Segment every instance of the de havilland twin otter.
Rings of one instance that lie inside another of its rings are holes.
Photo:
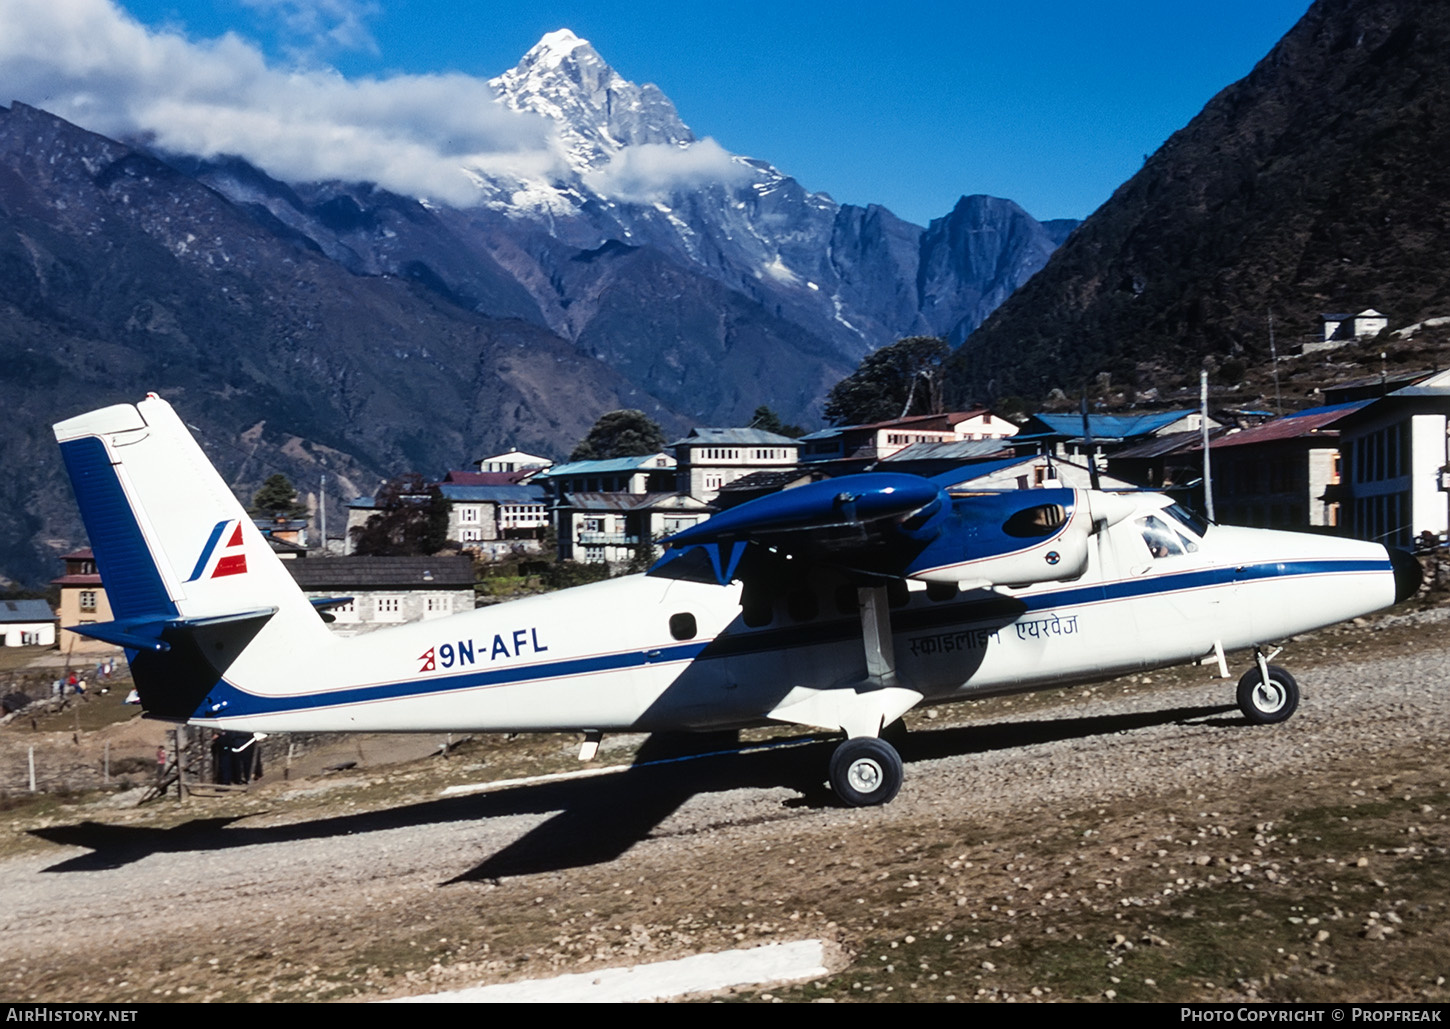
[[[62,421],[55,428],[115,620],[69,628],[126,649],[143,708],[152,717],[243,732],[584,731],[586,755],[605,731],[719,730],[784,723],[843,733],[828,766],[831,786],[847,805],[891,801],[903,781],[901,758],[881,734],[914,706],[1076,684],[1144,669],[1215,660],[1225,676],[1224,651],[1253,646],[1257,658],[1238,684],[1238,703],[1251,723],[1283,722],[1299,703],[1294,678],[1266,661],[1260,645],[1391,605],[1419,587],[1416,559],[1371,542],[1208,524],[1160,494],[1058,489],[954,493],[950,474],[936,479],[877,471],[818,482],[741,504],[665,540],[667,553],[649,572],[347,638],[332,634],[166,401],[152,395]]]

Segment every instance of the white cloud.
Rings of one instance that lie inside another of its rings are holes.
[[[538,183],[570,174],[554,123],[539,115],[513,111],[498,103],[487,81],[458,73],[349,80],[332,70],[285,70],[272,66],[257,47],[232,33],[213,40],[193,41],[175,31],[147,29],[108,0],[0,0],[0,102],[20,100],[112,137],[144,138],[160,148],[202,156],[239,155],[283,180],[367,180],[399,192],[465,207],[482,199],[476,174]],[[710,139],[683,149],[664,145],[630,148],[590,175],[590,186],[618,199],[650,199],[667,189],[741,177],[744,170]],[[368,0],[248,0],[292,21],[297,33],[334,34],[336,45],[367,45]]]
[[[287,33],[299,41],[289,46],[289,54],[303,63],[310,63],[329,52],[361,51],[377,54],[380,49],[366,23],[380,13],[380,5],[370,0],[237,0],[241,5],[271,18]]]
[[[685,146],[669,144],[643,144],[629,147],[615,154],[608,163],[585,174],[585,183],[597,192],[626,201],[647,203],[661,199],[669,193],[718,183],[737,184],[752,177],[749,168],[736,159],[713,139],[708,137]]]

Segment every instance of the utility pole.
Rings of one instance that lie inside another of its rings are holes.
[[[1206,368],[1200,370],[1201,427],[1203,452],[1203,479],[1206,514],[1210,522],[1216,522],[1211,481],[1210,450],[1210,437],[1208,421],[1208,373]]]
[[[1280,390],[1279,368],[1273,328],[1272,310],[1271,307],[1268,311],[1268,325],[1276,400],[1276,413],[1280,418],[1283,414]]]

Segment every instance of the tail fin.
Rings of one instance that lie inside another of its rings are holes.
[[[128,648],[144,708],[165,717],[189,717],[207,691],[255,638],[264,635],[277,647],[305,646],[330,637],[318,615],[170,406],[154,394],[137,405],[114,405],[58,423],[54,428],[116,621],[71,628]]]

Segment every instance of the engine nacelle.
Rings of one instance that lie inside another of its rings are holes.
[[[909,577],[930,582],[948,582],[978,585],[1019,585],[1075,579],[1086,571],[1095,521],[1086,491],[1058,489],[1021,491],[961,498],[956,507],[957,521],[932,548],[932,566],[910,573]],[[960,560],[937,562],[960,553]]]

